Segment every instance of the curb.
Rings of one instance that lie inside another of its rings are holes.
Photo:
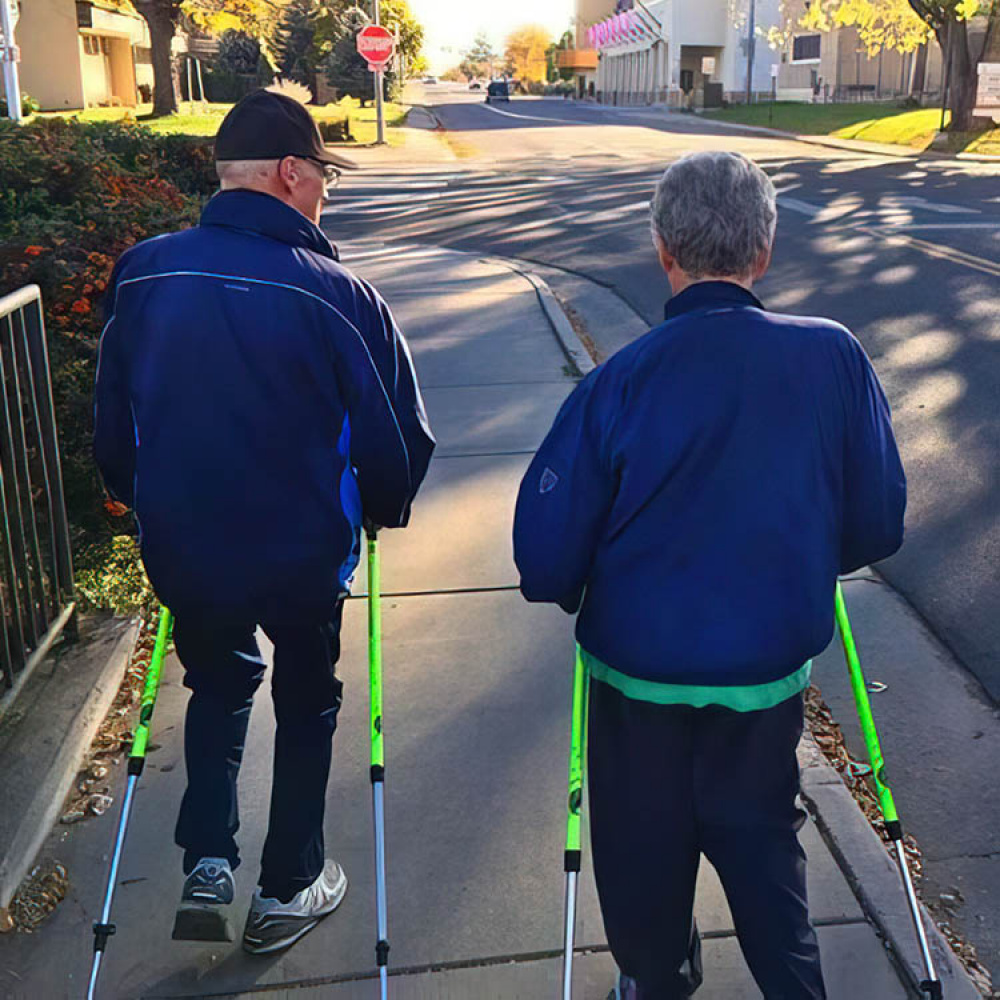
[[[924,978],[923,963],[898,870],[881,839],[871,826],[838,773],[825,759],[808,730],[799,749],[802,778],[801,795],[822,836],[868,918],[879,932],[905,983],[916,996],[924,997],[919,985]],[[981,994],[921,902],[920,907],[931,953],[945,996],[950,1000],[983,1000]]]
[[[139,620],[124,622],[117,640],[86,700],[80,708],[63,737],[53,765],[38,785],[10,843],[0,858],[0,916],[4,913],[54,825],[75,777],[97,730],[109,711],[134,650],[139,633]]]
[[[585,376],[596,368],[597,364],[575,330],[553,291],[545,280],[526,266],[513,259],[479,256],[479,260],[507,268],[527,280],[534,288],[540,304],[561,348],[569,361],[581,376]]]

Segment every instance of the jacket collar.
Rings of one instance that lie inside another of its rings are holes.
[[[284,242],[292,246],[304,248],[334,260],[340,260],[337,249],[317,226],[295,209],[270,195],[254,191],[237,189],[217,192],[208,202],[203,210],[200,221],[202,226],[218,226],[251,232]]]
[[[693,311],[713,307],[718,308],[751,307],[763,309],[761,302],[751,292],[732,282],[716,280],[696,282],[668,300],[665,306],[665,319],[669,320]]]

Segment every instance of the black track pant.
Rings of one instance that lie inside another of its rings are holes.
[[[608,941],[620,969],[638,982],[640,1000],[675,1000],[690,996],[701,982],[700,958],[692,914],[697,871],[702,852],[716,868],[726,893],[743,954],[766,1000],[825,1000],[817,939],[808,917],[804,853],[796,836],[806,817],[796,804],[799,776],[795,752],[803,727],[803,702],[800,694],[768,710],[743,713],[716,707],[663,706],[629,699],[612,687],[596,680],[590,690],[589,784],[593,861]]]
[[[276,720],[269,826],[261,864],[260,884],[264,894],[286,901],[317,879],[324,865],[323,822],[333,736],[342,697],[342,683],[335,675],[343,604],[339,602],[334,609],[303,620],[266,620],[260,624],[275,646],[271,686]],[[239,827],[237,783],[254,693],[264,677],[265,666],[255,639],[255,620],[227,620],[209,611],[175,611],[174,637],[177,653],[186,670],[184,684],[192,690],[185,721],[185,753],[188,781],[176,829],[176,843],[184,849],[184,870],[188,874],[202,857],[224,857],[235,867],[240,861],[235,837]]]

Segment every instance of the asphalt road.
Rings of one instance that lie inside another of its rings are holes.
[[[723,129],[694,117],[644,109],[609,109],[558,100],[519,100],[492,108],[459,87],[426,88],[426,100],[444,131],[439,134],[456,158],[442,169],[350,181],[336,194],[328,224],[336,235],[439,245],[530,260],[586,276],[614,290],[651,325],[660,321],[669,290],[650,247],[647,205],[657,176],[669,161],[693,149],[738,149],[762,163],[779,189],[779,223],[773,269],[756,289],[767,307],[830,316],[848,325],[865,344],[886,386],[910,483],[906,545],[879,568],[995,699],[1000,699],[1000,489],[1000,166],[914,156],[872,155]]]

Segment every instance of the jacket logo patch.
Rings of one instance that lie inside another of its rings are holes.
[[[550,468],[546,467],[541,476],[539,484],[539,494],[546,494],[552,491],[558,483],[559,479],[558,475],[551,470]]]

